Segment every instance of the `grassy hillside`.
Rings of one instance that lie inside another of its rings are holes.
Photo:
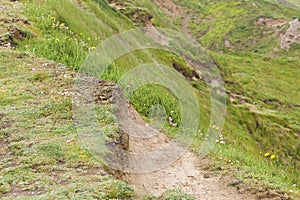
[[[26,195],[32,193],[44,197],[48,195],[75,198],[87,198],[102,195],[103,199],[116,198],[125,199],[133,196],[132,190],[124,183],[116,180],[103,171],[103,167],[95,161],[89,153],[77,144],[76,131],[72,123],[71,99],[64,91],[69,89],[70,80],[57,72],[58,67],[42,65],[49,62],[35,57],[41,57],[58,62],[77,70],[88,53],[94,50],[101,41],[117,33],[142,25],[145,21],[136,21],[135,12],[142,16],[153,15],[151,21],[156,25],[179,30],[182,24],[181,17],[170,19],[150,0],[137,1],[133,0],[124,1],[124,11],[111,8],[102,0],[86,0],[82,1],[64,0],[58,2],[50,0],[43,1],[27,0],[17,10],[11,9],[12,20],[6,23],[1,20],[0,30],[7,34],[11,33],[10,22],[16,28],[22,37],[15,38],[16,34],[8,35],[3,39],[5,44],[10,43],[12,47],[17,49],[18,53],[7,50],[1,50],[1,119],[0,146],[4,147],[5,157],[1,162],[1,172],[0,193],[5,194],[21,191]],[[278,18],[289,20],[299,15],[299,11],[271,1],[231,1],[186,0],[177,2],[187,13],[193,13],[188,27],[196,38],[209,52],[221,70],[228,94],[228,112],[222,136],[210,156],[214,159],[211,168],[215,170],[240,169],[242,173],[240,178],[241,182],[252,184],[257,181],[271,187],[278,188],[286,192],[293,190],[292,194],[298,196],[300,191],[299,169],[300,165],[299,122],[300,114],[299,93],[299,68],[300,64],[299,53],[300,45],[295,44],[289,51],[280,49],[278,34],[268,26],[256,22],[260,18]],[[191,70],[182,58],[167,52],[150,50],[133,52],[122,57],[112,64],[103,78],[115,81],[128,70],[134,66],[155,60],[170,66],[177,62],[186,72]],[[165,95],[169,91],[153,84],[139,90],[131,100],[135,107],[143,116],[147,116],[150,106],[161,102],[176,121],[180,121],[180,116],[174,115],[172,111],[179,113],[175,99],[170,95]],[[203,80],[189,80],[194,87],[199,99],[202,120],[199,126],[200,132],[191,149],[197,152],[205,136],[209,121],[209,96]],[[165,131],[172,134],[174,128],[166,126]],[[8,13],[2,12],[1,19],[9,18]],[[14,23],[13,19],[22,19],[24,23]],[[68,177],[78,177],[73,182],[68,182]],[[62,171],[68,176],[62,177],[58,171]],[[272,160],[266,153],[276,156]],[[224,43],[227,39],[230,44],[230,48]],[[283,27],[280,31],[285,32],[288,27]],[[67,77],[74,72],[68,71]],[[52,91],[53,87],[60,91]]]
[[[101,161],[95,159],[80,143],[73,120],[72,105],[72,92],[74,72],[71,68],[78,69],[86,55],[93,50],[103,39],[119,32],[134,27],[123,15],[108,7],[103,1],[87,1],[82,3],[67,1],[60,1],[61,5],[57,5],[52,1],[24,1],[20,3],[3,2],[5,12],[1,12],[1,45],[0,54],[1,66],[0,115],[1,119],[0,134],[1,159],[0,164],[0,199],[7,199],[25,198],[40,199],[58,198],[65,199],[131,199],[135,197],[134,191],[125,183],[110,175],[110,170],[105,167]],[[109,117],[102,124],[112,137],[118,138],[118,130],[111,126],[113,118]],[[102,105],[99,109],[102,114],[110,111],[110,106]],[[121,75],[112,73],[107,75],[112,79]],[[68,65],[69,69],[63,65],[45,59],[45,58]],[[167,61],[171,53],[162,58]],[[180,195],[187,196],[180,191]],[[82,21],[78,20],[79,15]]]
[[[0,79],[0,145],[1,149],[0,158],[0,199],[28,198],[35,199],[95,199],[129,199],[134,196],[133,190],[123,182],[114,178],[104,169],[103,165],[88,152],[80,146],[73,120],[71,93],[73,82],[74,71],[52,61],[37,58],[36,56],[55,60],[76,68],[92,46],[95,39],[92,35],[93,31],[98,32],[105,28],[107,32],[101,31],[102,36],[117,31],[114,25],[108,25],[89,27],[91,31],[80,34],[81,29],[77,29],[76,37],[72,30],[67,30],[62,18],[56,26],[52,26],[60,16],[51,5],[31,2],[15,3],[1,1],[1,5],[4,10],[0,15],[1,20]],[[117,22],[119,16],[113,11],[108,16],[115,16]],[[99,9],[98,4],[93,4],[103,14],[108,15],[104,10]],[[83,21],[85,16],[92,18],[81,9]],[[60,1],[64,6],[75,5]],[[20,51],[13,50],[18,47]],[[126,24],[131,25],[125,20]]]
[[[41,198],[46,199],[60,198],[65,199],[90,199],[94,198],[109,199],[116,198],[127,199],[133,196],[133,190],[122,181],[117,180],[106,172],[101,164],[84,149],[80,145],[72,118],[72,104],[70,94],[72,86],[74,72],[51,61],[30,56],[23,52],[14,52],[10,50],[1,50],[0,55],[1,64],[0,73],[1,84],[0,97],[0,115],[1,119],[0,134],[1,159],[0,164],[0,198],[7,199],[25,198],[29,196],[33,199]]]
[[[290,20],[294,17],[299,17],[299,9],[287,7],[283,5],[270,1],[233,1],[229,0],[223,1],[193,0],[195,1],[177,1],[182,5],[188,7],[194,14],[189,26],[192,32],[196,35],[199,42],[210,49],[215,50],[229,51],[225,46],[225,40],[228,40],[233,49],[237,51],[250,51],[267,54],[271,52],[273,48],[278,47],[278,36],[272,32],[270,27],[256,23],[259,18],[278,18]]]
[[[279,34],[285,32],[288,27],[281,27],[279,31],[258,22],[260,18],[291,20],[300,13],[298,9],[287,7],[276,2],[264,1],[214,1],[196,0],[194,1],[178,1],[178,6],[184,6],[178,9],[185,9],[186,14],[192,14],[189,28],[199,42],[209,50],[211,55],[222,71],[227,90],[229,96],[228,113],[223,135],[226,139],[226,145],[219,144],[213,156],[221,157],[231,161],[236,160],[239,164],[235,164],[252,175],[244,180],[258,178],[270,183],[275,187],[296,189],[292,185],[299,185],[299,134],[299,92],[300,88],[297,86],[300,62],[298,54],[300,45],[296,44],[288,51],[280,49]],[[202,107],[204,122],[200,127],[204,132],[199,138],[200,142],[205,137],[205,128],[208,124],[209,107]],[[184,20],[179,25],[176,19],[171,19],[169,26],[179,30]],[[228,168],[228,161],[221,162],[221,167]],[[273,160],[263,155],[275,155],[276,159]],[[193,150],[199,149],[199,144],[196,140]],[[226,40],[230,42],[230,48],[224,44]],[[196,86],[202,92],[204,87]],[[132,4],[136,1],[124,1]],[[178,16],[179,21],[184,16]],[[202,105],[208,102],[202,100]],[[144,102],[139,102],[138,107]]]
[[[299,107],[299,87],[297,83],[300,75],[299,70],[300,62],[298,54],[300,45],[296,44],[288,51],[280,49],[279,33],[264,24],[257,23],[258,18],[264,18],[292,20],[300,14],[299,9],[291,8],[274,2],[264,1],[212,1],[199,0],[195,1],[177,1],[187,9],[185,13],[194,13],[189,26],[197,40],[207,48],[211,50],[210,54],[223,72],[223,76],[231,103],[228,106],[228,115],[223,133],[229,144],[236,147],[243,152],[235,151],[235,148],[221,147],[216,154],[231,159],[245,160],[243,162],[248,163],[244,169],[255,172],[262,171],[253,177],[267,176],[276,179],[283,175],[281,181],[277,180],[270,181],[276,184],[280,182],[290,183],[282,187],[289,187],[295,183],[299,184],[299,131],[300,112]],[[262,155],[268,152],[277,156],[276,161],[267,159]],[[269,167],[258,164],[263,158],[268,163]],[[278,30],[284,32],[288,28]],[[256,165],[253,160],[257,161]]]

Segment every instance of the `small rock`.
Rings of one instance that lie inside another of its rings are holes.
[[[73,139],[69,139],[71,140],[67,140],[66,143],[66,144],[70,144],[76,141]]]
[[[206,175],[205,173],[203,177],[206,179],[210,178],[210,175],[206,173]]]
[[[241,194],[243,194],[248,190],[246,188],[242,188],[237,191]]]

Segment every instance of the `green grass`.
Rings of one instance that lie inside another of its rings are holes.
[[[290,8],[276,3],[264,1],[255,2],[259,9],[253,6],[254,1],[240,2],[227,1],[217,2],[196,0],[194,1],[180,1],[180,4],[185,6],[186,12],[194,13],[189,26],[192,32],[198,37],[198,41],[211,51],[211,55],[221,69],[228,93],[232,101],[228,106],[228,113],[222,134],[226,141],[223,145],[218,144],[211,156],[227,158],[227,160],[243,160],[236,166],[257,177],[264,183],[277,188],[283,188],[287,191],[291,189],[299,192],[299,188],[293,188],[293,184],[299,185],[299,137],[297,133],[299,129],[299,91],[297,85],[299,73],[296,67],[300,65],[297,53],[300,45],[295,45],[287,52],[280,49],[277,53],[273,52],[274,47],[279,47],[278,37],[273,34],[262,34],[270,28],[256,24],[256,20],[260,17],[280,18],[290,20],[299,14],[299,10]],[[196,140],[192,149],[197,152],[206,134],[204,128]],[[268,152],[277,155],[276,161],[261,157],[260,151],[264,153]],[[224,42],[227,38],[235,49],[230,50],[225,47]],[[233,99],[234,93],[240,96]]]
[[[182,190],[178,189],[171,189],[173,190],[169,190],[165,192],[162,196],[162,197],[159,198],[162,200],[172,200],[179,199],[192,200],[196,200],[196,198],[191,196],[191,195],[184,193]]]
[[[129,199],[134,195],[132,189],[123,182],[116,179],[108,174],[101,163],[94,158],[91,154],[81,147],[72,118],[72,108],[71,97],[60,92],[72,89],[72,80],[70,76],[73,72],[62,68],[43,59],[38,59],[19,52],[13,52],[5,50],[0,51],[1,68],[0,95],[1,103],[0,112],[2,117],[0,125],[0,143],[1,149],[0,158],[0,197],[4,199],[15,199],[14,193],[21,199],[29,198],[34,199],[64,198],[81,199],[111,199],[115,198],[122,199]],[[68,139],[72,142],[67,144]]]
[[[258,180],[268,186],[281,189],[285,191],[294,190],[295,195],[299,194],[299,137],[296,133],[299,129],[299,90],[297,86],[299,73],[296,67],[300,65],[298,55],[300,45],[293,45],[288,52],[281,50],[276,53],[272,50],[279,45],[276,35],[262,33],[271,29],[255,23],[259,16],[291,20],[300,11],[278,4],[265,1],[256,2],[261,9],[257,9],[252,5],[253,1],[246,2],[193,0],[194,1],[181,1],[181,4],[193,9],[195,15],[189,26],[198,39],[210,52],[222,72],[229,95],[239,94],[241,98],[228,99],[228,111],[222,139],[225,143],[220,145],[221,138],[210,156],[221,160],[215,162],[213,168],[228,168],[237,167],[244,172],[242,178],[245,182]],[[41,63],[32,62],[33,58],[21,53],[24,60],[14,59],[19,56],[5,52],[2,57],[4,64],[0,74],[3,91],[9,91],[14,95],[0,94],[1,112],[5,113],[7,121],[23,121],[7,129],[1,130],[0,137],[5,138],[10,145],[4,150],[12,153],[12,157],[4,159],[1,170],[8,168],[16,161],[21,166],[4,173],[0,188],[0,192],[5,193],[16,186],[35,192],[35,187],[40,187],[44,194],[54,189],[54,194],[77,198],[76,188],[80,191],[78,198],[85,198],[102,195],[110,199],[109,188],[124,188],[117,196],[132,195],[127,186],[116,181],[116,185],[105,187],[113,180],[110,176],[103,186],[95,177],[76,178],[75,183],[69,184],[60,191],[49,185],[56,183],[54,178],[47,173],[57,167],[71,176],[78,174],[71,167],[99,165],[86,150],[81,148],[79,144],[65,145],[66,140],[76,138],[75,129],[72,123],[71,104],[70,98],[43,97],[42,93],[48,90],[53,80],[52,71],[30,71],[31,68]],[[80,5],[75,1],[62,0],[58,5],[49,0],[41,3],[37,1],[25,1],[24,15],[33,23],[29,29],[33,36],[18,42],[18,50],[27,51],[38,57],[45,57],[78,70],[87,54],[103,40],[117,33],[135,27],[125,16],[110,8],[102,1],[83,1]],[[108,69],[102,78],[117,81],[126,72],[138,64],[148,63],[154,60],[169,66],[175,62],[180,64],[185,71],[190,71],[183,59],[171,53],[155,50],[132,52],[116,60]],[[136,109],[146,118],[151,106],[158,103],[165,106],[168,116],[172,116],[176,122],[180,122],[179,109],[176,100],[167,89],[153,85],[148,85],[135,92],[131,100]],[[191,148],[197,153],[206,135],[206,131],[210,124],[210,111],[209,96],[204,81],[189,80],[193,86],[200,103],[201,111],[200,133]],[[125,1],[131,11],[140,6],[145,12],[153,14],[155,24],[170,27],[174,25],[149,1]],[[109,139],[118,137],[117,129],[113,125],[106,129]],[[36,175],[28,166],[36,165],[47,172]],[[225,37],[235,47],[233,51],[228,50],[224,45]],[[275,160],[260,155],[260,152],[277,155]],[[164,130],[171,135],[176,130],[167,125]],[[113,124],[110,115],[101,125]],[[20,174],[25,177],[14,182],[12,177]],[[21,111],[14,109],[12,104],[26,109]],[[17,87],[27,86],[29,91],[25,92]],[[34,183],[43,176],[43,184]],[[24,70],[24,74],[19,79],[12,78],[19,75]],[[63,87],[57,83],[58,91],[64,91]],[[36,101],[42,105],[37,108],[28,105],[36,105]],[[108,108],[102,108],[98,112],[103,114]],[[84,186],[89,181],[93,182],[91,187]],[[12,63],[7,56],[20,63]],[[64,162],[63,168],[56,163]],[[23,159],[14,161],[18,156]],[[225,54],[218,54],[221,50]],[[39,94],[38,98],[32,94]],[[25,64],[31,63],[30,67]],[[231,165],[229,160],[234,161]]]
[[[287,7],[270,1],[234,1],[230,0],[222,1],[195,0],[191,1],[176,1],[187,7],[187,12],[193,12],[195,13],[189,25],[192,32],[197,36],[197,40],[204,46],[212,50],[217,51],[221,50],[226,52],[230,51],[225,46],[225,39],[229,40],[235,51],[250,51],[263,53],[267,53],[271,51],[279,45],[277,38],[274,34],[265,34],[272,29],[271,28],[257,24],[256,21],[259,17],[270,18],[280,18],[290,20],[294,17],[299,15],[299,10],[294,8]],[[259,8],[253,7],[254,2]]]
[[[241,168],[259,178],[265,183],[271,183],[274,187],[279,188],[299,190],[291,186],[294,184],[299,185],[299,140],[297,132],[299,129],[299,107],[298,100],[300,95],[296,92],[300,89],[295,84],[299,75],[295,67],[299,65],[299,59],[282,57],[265,59],[265,57],[251,54],[242,55],[225,55],[213,54],[213,56],[220,67],[226,66],[224,77],[225,81],[229,82],[226,87],[232,92],[250,98],[240,99],[236,98],[228,108],[228,114],[227,119],[223,133],[228,140],[226,143],[231,146],[235,146],[242,151],[237,151],[233,148],[221,147],[217,154],[231,159],[245,160],[239,163],[244,163]],[[259,152],[273,154],[277,156],[276,160],[271,160],[260,155]]]
[[[127,19],[106,5],[105,8],[103,2],[86,1],[80,5],[76,1],[66,0],[62,1],[58,4],[50,0],[48,0],[41,3],[34,1],[27,1],[24,11],[24,14],[32,21],[38,30],[34,37],[20,44],[23,48],[30,51],[36,55],[50,59],[64,64],[75,69],[78,69],[87,55],[88,52],[93,50],[102,40],[115,34],[122,30],[124,31],[133,27]],[[103,8],[101,10],[98,4]]]
[[[164,27],[166,27],[169,23],[169,21],[161,10],[158,5],[157,6],[154,2],[147,0],[128,0],[122,1],[118,0],[113,2],[117,3],[121,7],[120,12],[127,16],[130,19],[138,26],[143,26],[145,22],[145,20],[149,20],[147,19],[143,19],[143,17],[151,16],[152,17],[151,22],[157,26]],[[135,16],[138,12],[139,16]],[[110,2],[112,1],[107,1]]]

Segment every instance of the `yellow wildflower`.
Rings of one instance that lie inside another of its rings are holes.
[[[265,157],[269,157],[271,155],[269,153],[265,153],[264,155]]]
[[[66,24],[62,23],[61,22],[60,27],[64,27],[65,25]]]
[[[269,158],[274,159],[277,157],[274,155],[275,154],[271,155],[271,157]]]
[[[92,40],[88,37],[87,40],[90,41]]]

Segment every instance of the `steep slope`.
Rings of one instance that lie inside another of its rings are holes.
[[[13,50],[17,44],[32,44],[22,40],[30,37],[19,38],[12,35],[10,39],[15,42],[8,46],[9,40],[2,45],[0,54],[1,66],[1,140],[0,145],[2,150],[0,156],[1,160],[0,164],[1,168],[0,174],[1,178],[0,199],[53,198],[114,199],[130,199],[134,197],[133,190],[122,181],[116,180],[105,171],[99,161],[95,160],[88,151],[81,146],[72,118],[72,96],[76,95],[72,88],[74,82],[75,72],[67,67],[48,60],[36,58],[28,51],[19,51]],[[209,171],[199,170],[192,164],[199,159],[189,152],[183,161],[183,165],[173,165],[179,168],[186,166],[185,174],[188,170],[194,170],[194,176],[203,175]],[[203,192],[205,188],[211,188],[211,195],[218,196],[217,191],[221,188],[225,187],[226,183],[218,184],[219,174],[200,191],[198,191],[198,195]],[[52,37],[57,38],[56,43],[59,47],[61,29],[65,32],[66,24],[59,23],[57,32],[51,31]],[[31,32],[36,31],[35,24],[26,20],[30,26],[20,27],[15,23],[11,22],[6,24]],[[241,196],[234,187],[229,187],[224,193],[229,197],[237,199]],[[149,194],[161,195],[166,189],[171,189],[173,185],[160,186],[159,191],[148,190]],[[18,5],[20,10],[23,9],[24,4],[14,3],[7,3],[5,8],[9,9]],[[44,41],[43,35],[38,35],[38,40],[29,42],[37,42]],[[103,112],[109,112],[109,106],[102,105]],[[108,119],[102,126],[109,126],[112,122]],[[13,19],[21,18],[20,11],[15,11],[17,15]],[[178,177],[183,176],[173,169],[173,173]],[[155,184],[155,181],[149,180],[149,184]],[[112,134],[118,139],[117,132]],[[65,48],[58,52],[65,53]],[[186,195],[181,190],[179,195]],[[193,180],[194,184],[201,180]],[[75,38],[67,37],[66,40]],[[46,52],[39,52],[45,55]]]
[[[201,0],[202,1],[182,1],[179,3],[194,11],[195,15],[189,23],[189,26],[202,44],[207,47],[213,50],[220,50],[228,52],[228,50],[243,51],[254,51],[254,52],[267,54],[274,50],[272,49],[278,46],[278,39],[281,32],[285,32],[283,28],[281,31],[278,24],[278,33],[266,26],[257,24],[256,21],[260,18],[264,18],[283,19],[291,21],[294,17],[298,17],[299,13],[299,9],[286,7],[277,3],[266,1],[228,1],[218,2]]]
[[[25,5],[19,2],[1,1],[0,6],[1,10],[0,17],[1,28],[0,61],[0,157],[0,199],[95,199],[131,199],[134,195],[133,190],[125,183],[116,179],[108,173],[104,166],[97,161],[92,155],[80,146],[72,118],[72,107],[71,92],[75,72],[70,68],[45,59],[34,56],[28,51],[22,51],[14,50],[18,44],[32,33],[38,30],[34,23],[21,14]]]
[[[63,0],[58,4],[54,1],[26,1],[24,5],[17,3],[8,3],[13,6],[22,5],[25,18],[14,24],[17,29],[8,27],[11,22],[15,22],[14,17],[9,21],[1,20],[1,29],[6,31],[5,38],[1,32],[1,42],[5,48],[12,47],[27,53],[57,61],[77,70],[87,54],[95,49],[97,45],[107,38],[119,32],[130,29],[137,25],[156,25],[184,31],[206,47],[222,71],[228,94],[228,113],[225,128],[222,133],[222,143],[217,141],[216,147],[210,156],[213,161],[207,166],[221,173],[227,173],[238,168],[240,179],[232,184],[238,188],[243,184],[249,185],[258,182],[254,187],[259,187],[263,183],[269,187],[281,190],[292,195],[299,193],[299,117],[299,89],[296,84],[299,76],[299,44],[292,44],[288,51],[280,48],[280,34],[285,35],[288,28],[288,23],[299,11],[271,2],[243,1],[239,2],[227,1],[167,1],[163,6],[161,1],[116,1],[109,1],[112,8],[104,1],[81,1]],[[209,96],[203,81],[192,79],[194,71],[182,58],[166,52],[151,50],[146,52],[133,52],[121,58],[111,65],[105,77],[114,81],[118,80],[125,72],[138,64],[150,62],[149,55],[153,56],[157,61],[175,68],[183,74],[190,74],[186,77],[197,90],[202,111],[199,136],[191,148],[194,152],[198,152],[199,147],[205,138],[206,130],[209,125]],[[132,196],[131,189],[121,182],[110,185],[114,180],[110,178],[105,184],[100,186],[96,179],[103,176],[95,174],[83,179],[92,180],[93,188],[85,188],[86,180],[76,180],[76,184],[80,185],[78,191],[74,191],[74,186],[69,184],[62,194],[55,193],[54,195],[83,195],[83,197],[105,194],[104,198],[128,198]],[[141,89],[130,101],[143,116],[147,116],[151,106],[160,102],[167,108],[167,114],[177,121],[181,118],[171,113],[178,108],[171,95],[167,96],[169,91],[155,86]],[[57,127],[59,133],[65,134],[65,138],[58,137],[58,143],[52,141],[56,137],[48,137],[44,140],[51,140],[50,144],[36,145],[40,152],[37,156],[41,157],[55,149],[61,149],[65,141],[72,144],[65,155],[79,157],[80,162],[84,159],[83,165],[91,168],[89,163],[91,158],[89,154],[77,146],[74,127]],[[19,195],[29,195],[36,190],[25,187],[20,179],[13,183],[4,169],[0,171],[4,173],[3,192],[12,197],[14,192],[24,188],[30,192]],[[51,102],[43,107],[46,117],[56,121],[62,111],[71,105],[68,100],[63,104]],[[33,185],[41,175],[51,179],[47,173],[36,176],[26,164],[24,171],[13,171],[12,174],[29,174],[34,178],[26,183]],[[5,153],[12,151],[17,152],[27,148],[27,142],[18,141],[5,148]],[[1,117],[4,121],[3,126],[5,131],[22,130],[17,127],[12,130],[7,128],[14,117],[14,113],[10,112],[10,118]],[[41,87],[52,80],[51,74],[49,79],[42,74],[38,74],[31,79],[42,82]],[[108,131],[114,139],[120,136],[116,129],[108,127]],[[53,155],[47,155],[59,162],[61,153],[54,151]],[[19,58],[10,52],[3,55],[4,63],[7,55],[16,60]],[[0,9],[4,9],[1,15],[6,14],[5,8],[13,8],[1,2]],[[15,137],[21,138],[23,134],[19,133],[14,137],[8,137],[8,143],[13,142]],[[2,98],[4,102],[15,102],[5,94]],[[78,173],[67,167],[66,171],[70,171],[71,176],[77,176]],[[52,164],[47,163],[45,167],[58,167],[53,160]],[[120,194],[109,194],[109,191],[118,191],[123,187]],[[167,126],[165,132],[172,134],[172,127]],[[275,159],[260,154],[275,154]],[[56,125],[48,125],[42,124],[52,130]],[[44,195],[54,188],[47,190],[41,189]],[[19,72],[18,68],[11,70],[12,74]],[[18,87],[12,87],[12,90],[18,92]],[[63,84],[54,77],[53,81]],[[32,132],[44,132],[39,129]],[[74,162],[67,158],[65,162]],[[216,183],[218,178],[212,178]],[[186,165],[192,164],[187,160]],[[3,169],[9,168],[4,164]],[[41,71],[48,71],[42,67]],[[26,159],[29,154],[24,154]],[[28,88],[33,87],[29,83]],[[45,99],[51,98],[45,95]],[[10,107],[14,104],[6,104]],[[2,19],[10,18],[6,16]]]
[[[299,76],[299,44],[297,40],[299,34],[294,26],[298,20],[294,18],[300,14],[298,9],[286,7],[277,3],[266,1],[248,1],[242,2],[224,1],[220,2],[210,1],[154,1],[170,19],[170,26],[182,30],[187,34],[194,33],[190,36],[195,38],[211,51],[212,56],[224,73],[224,78],[230,99],[228,118],[223,133],[231,147],[220,146],[216,154],[229,159],[243,160],[243,164],[248,165],[247,171],[265,179],[267,174],[274,169],[274,165],[270,168],[261,167],[263,162],[274,162],[263,156],[273,153],[276,157],[276,170],[270,173],[273,178],[280,176],[282,170],[287,170],[289,178],[281,177],[289,183],[278,186],[279,180],[274,181],[277,187],[290,187],[294,189],[293,185],[298,185],[299,177],[299,133],[299,88],[296,83]],[[291,29],[295,31],[291,34],[293,42],[289,43],[290,49],[286,51],[286,41],[292,41],[286,37]],[[262,161],[261,165],[252,164],[253,159]],[[194,150],[197,151],[198,147],[196,143]],[[135,3],[133,0],[124,2]]]

